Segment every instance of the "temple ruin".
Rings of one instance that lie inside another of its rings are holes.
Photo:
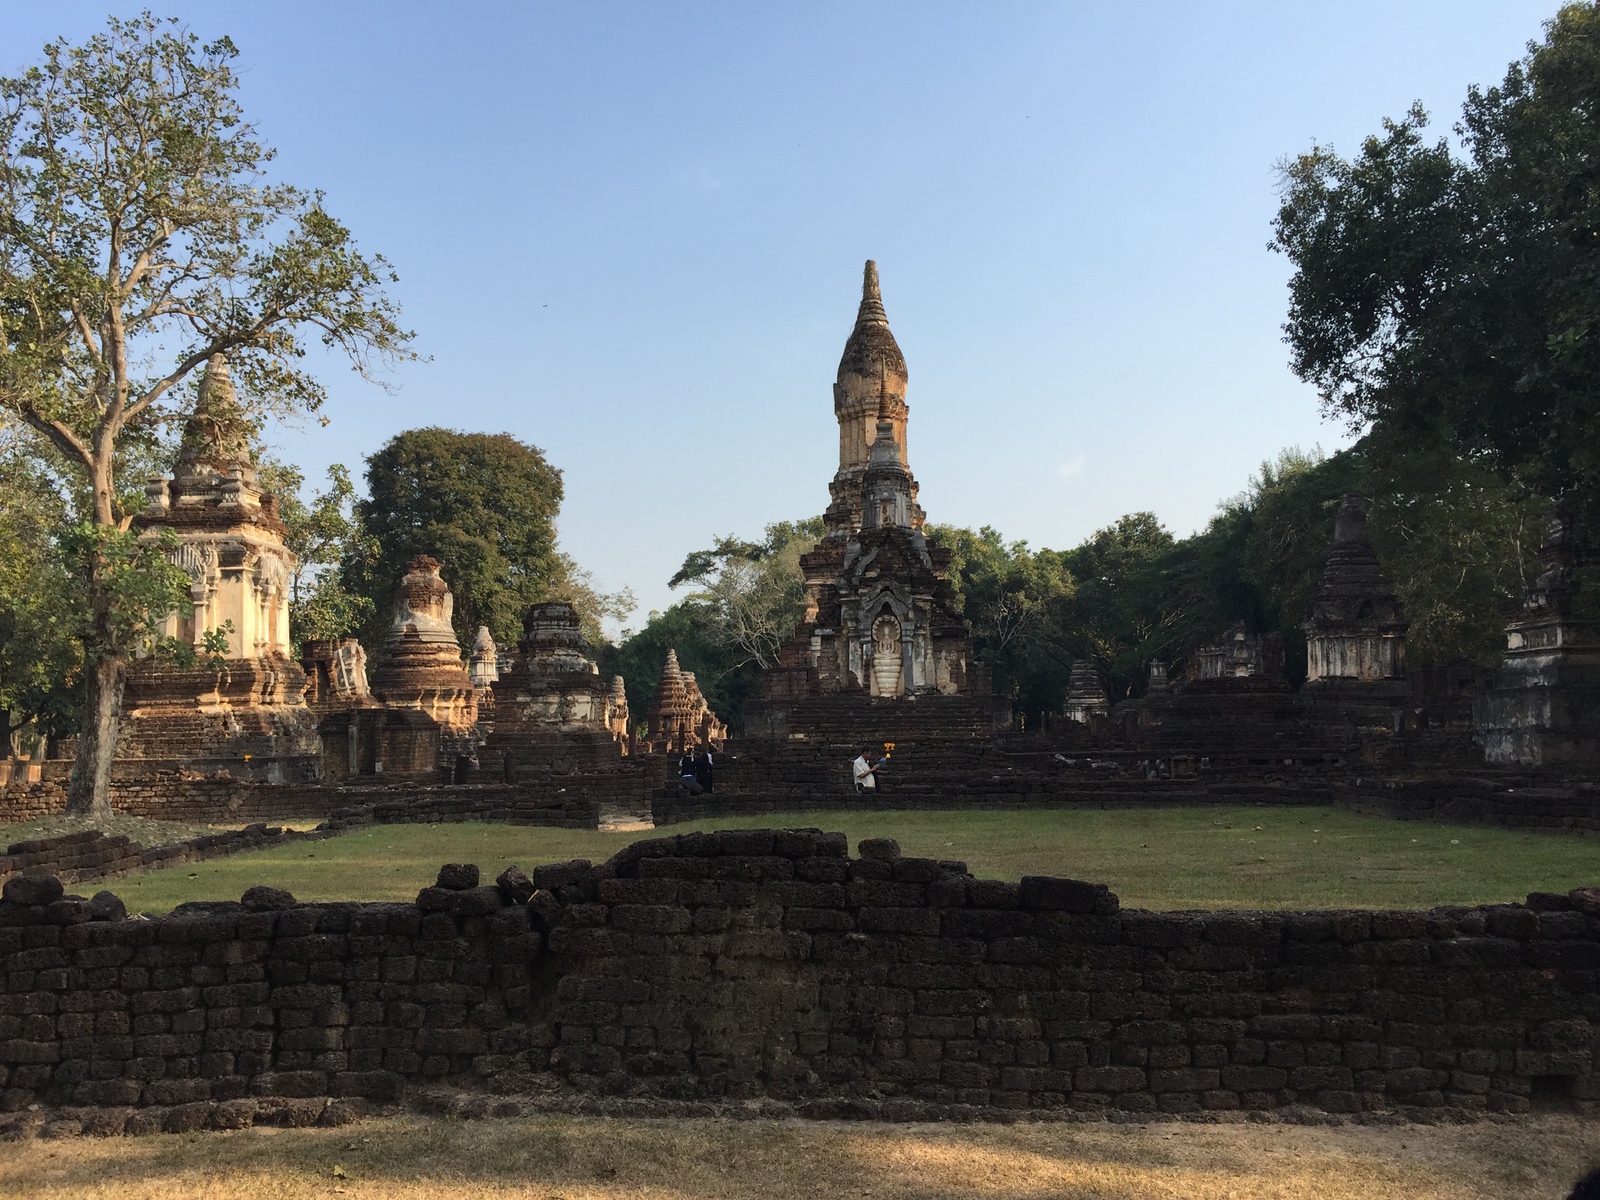
[[[1507,627],[1507,653],[1502,665],[1486,674],[1474,702],[1474,722],[1487,762],[1533,766],[1600,762],[1600,620],[1581,605],[1578,574],[1588,556],[1575,535],[1573,525],[1558,513],[1551,516],[1541,551],[1542,570]]]
[[[315,716],[305,703],[306,675],[293,656],[289,638],[288,591],[296,566],[274,496],[260,488],[250,453],[251,428],[238,405],[225,356],[211,358],[200,380],[195,409],[184,428],[174,476],[152,478],[146,486],[147,506],[134,517],[133,528],[146,543],[175,538],[174,561],[188,574],[192,612],[173,611],[161,622],[160,635],[190,649],[192,666],[167,658],[141,659],[129,669],[117,753],[122,760],[143,760],[123,772],[170,764],[192,770],[220,766],[254,778],[285,783],[316,776],[318,751]]]
[[[800,560],[806,591],[804,618],[780,652],[779,666],[765,672],[763,698],[745,705],[746,732],[777,738],[806,733],[808,723],[820,733],[837,705],[817,702],[835,698],[904,704],[943,699],[964,702],[974,733],[991,725],[989,673],[976,659],[948,577],[950,551],[929,544],[923,533],[925,518],[907,456],[907,366],[888,324],[875,262],[867,261],[856,323],[844,347],[832,393],[839,434],[839,466],[830,485],[823,540]]]
[[[655,753],[676,754],[688,750],[721,747],[727,735],[725,726],[710,708],[700,689],[693,673],[681,670],[675,650],[669,648],[647,718],[647,739],[649,748]]]
[[[515,663],[493,683],[495,724],[485,746],[484,757],[487,768],[503,767],[508,755],[515,764],[533,765],[554,756],[590,764],[613,763],[623,754],[612,723],[613,687],[600,677],[596,664],[590,661],[578,614],[569,602],[554,601],[533,605],[525,615]]]

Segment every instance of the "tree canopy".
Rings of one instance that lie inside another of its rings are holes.
[[[1275,223],[1275,245],[1294,265],[1286,332],[1294,371],[1316,386],[1327,410],[1372,433],[1367,449],[1375,455],[1435,446],[1496,473],[1528,494],[1554,499],[1592,531],[1600,525],[1600,197],[1600,5],[1565,5],[1498,87],[1470,89],[1455,131],[1458,141],[1426,139],[1428,117],[1419,105],[1366,140],[1352,159],[1321,145],[1283,165],[1283,201]]]
[[[44,46],[42,62],[0,82],[0,407],[41,434],[82,486],[73,558],[91,616],[84,634],[84,723],[68,804],[71,812],[109,812],[109,779],[128,659],[140,646],[147,615],[120,607],[133,603],[164,612],[184,603],[181,586],[159,592],[160,565],[142,571],[117,470],[124,445],[180,424],[194,409],[193,373],[217,354],[227,355],[249,417],[312,411],[323,401],[323,387],[301,364],[310,340],[344,351],[364,376],[379,362],[410,356],[410,338],[383,287],[394,278],[383,258],[361,254],[347,229],[325,210],[320,196],[267,178],[273,152],[260,142],[236,101],[235,47],[225,36],[206,44],[178,23],[145,14],[131,20],[109,19],[106,30],[75,47],[62,39]]]
[[[455,626],[462,645],[469,647],[479,625],[486,625],[499,645],[516,645],[526,608],[545,599],[567,599],[579,610],[590,642],[599,641],[601,616],[625,616],[633,607],[631,593],[600,593],[588,575],[557,547],[556,521],[563,497],[562,475],[539,451],[508,434],[468,433],[428,426],[398,434],[367,460],[368,496],[353,505],[360,535],[348,542],[341,570],[343,591],[361,599],[368,618],[362,630],[367,647],[381,654],[390,618],[392,597],[409,559],[423,553],[438,559],[455,597]]]

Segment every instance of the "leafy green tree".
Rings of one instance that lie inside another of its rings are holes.
[[[977,530],[935,524],[925,530],[932,543],[951,550],[950,579],[958,607],[971,627],[976,655],[990,667],[998,693],[1012,696],[1027,713],[1058,707],[1070,671],[1071,659],[1059,643],[1051,615],[1055,606],[1075,592],[1076,584],[1061,555],[1051,551],[1033,552],[1025,541],[1008,542],[989,525]]]
[[[122,446],[187,417],[194,391],[184,385],[214,354],[227,353],[248,412],[255,415],[316,409],[324,390],[300,365],[308,336],[345,351],[365,375],[374,360],[408,356],[409,338],[382,286],[393,277],[382,259],[362,256],[346,229],[324,211],[320,196],[269,181],[264,173],[272,158],[235,102],[234,45],[225,37],[204,46],[187,29],[147,14],[129,21],[109,19],[107,30],[78,47],[59,40],[43,48],[44,62],[0,83],[0,406],[42,434],[77,476],[86,495],[72,554],[91,616],[85,635],[83,722],[67,807],[74,813],[106,814],[123,685],[145,616],[118,611],[123,602],[171,607],[171,597],[139,585],[143,553],[132,549],[117,467]],[[158,570],[144,573],[147,584],[166,578]]]
[[[454,594],[457,636],[468,647],[479,625],[486,625],[499,645],[515,645],[524,613],[532,604],[551,599],[567,599],[578,609],[591,643],[601,640],[601,617],[623,618],[634,608],[630,592],[602,593],[589,575],[558,549],[555,524],[563,497],[562,473],[547,462],[542,452],[506,434],[469,433],[430,427],[399,433],[367,461],[368,496],[353,506],[361,537],[346,552],[341,569],[344,589],[371,606],[364,632],[367,646],[382,652],[394,591],[410,558],[425,554],[437,559]]]
[[[0,752],[8,749],[17,730],[33,721],[49,736],[69,731],[76,719],[82,650],[76,639],[73,577],[58,539],[71,522],[70,504],[59,477],[50,472],[23,429],[0,424]]]
[[[374,553],[354,513],[358,498],[347,468],[341,464],[329,465],[327,487],[314,494],[309,504],[301,496],[305,477],[297,467],[268,458],[258,462],[260,483],[278,498],[280,515],[288,530],[286,545],[297,556],[290,597],[290,639],[296,646],[308,640],[350,636],[372,622],[376,612],[374,602],[347,589],[337,568],[347,559],[361,559]]]
[[[1428,118],[1419,105],[1366,141],[1351,160],[1321,146],[1283,165],[1284,198],[1275,223],[1275,246],[1294,263],[1287,334],[1294,371],[1316,386],[1327,410],[1393,443],[1442,448],[1519,486],[1523,494],[1548,497],[1592,532],[1600,528],[1600,252],[1600,27],[1600,5],[1566,4],[1498,87],[1470,89],[1457,130],[1463,153],[1458,157],[1447,140],[1425,141]]]
[[[690,595],[696,613],[707,622],[710,640],[738,653],[732,668],[749,662],[762,669],[778,665],[780,648],[793,634],[804,613],[805,599],[804,579],[799,560],[817,544],[824,531],[822,517],[767,525],[762,541],[750,542],[730,536],[719,538],[710,550],[692,552],[668,584],[675,588],[692,582],[700,588]]]

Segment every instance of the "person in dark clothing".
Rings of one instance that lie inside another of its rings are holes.
[[[713,759],[709,749],[702,748],[694,755],[694,771],[695,779],[707,794],[713,793]]]
[[[695,757],[693,752],[686,749],[679,759],[677,765],[678,776],[685,782],[696,782]]]

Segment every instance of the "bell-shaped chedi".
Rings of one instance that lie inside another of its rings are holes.
[[[436,721],[446,738],[468,736],[477,718],[476,690],[465,666],[453,626],[453,596],[440,574],[441,564],[427,555],[411,559],[395,594],[393,616],[382,663],[371,677],[371,693],[387,707],[417,709]]]
[[[1309,616],[1302,626],[1307,640],[1307,686],[1322,684],[1377,683],[1405,679],[1405,636],[1408,625],[1399,599],[1383,575],[1377,554],[1368,535],[1366,500],[1353,493],[1344,496],[1337,514],[1333,547],[1326,562],[1322,583],[1312,602]]]
[[[191,612],[172,611],[161,623],[159,634],[195,650],[197,664],[184,668],[169,660],[143,659],[130,669],[118,746],[119,760],[177,760],[193,770],[223,770],[246,777],[291,781],[315,776],[318,750],[314,716],[304,702],[307,675],[293,658],[289,640],[288,593],[296,564],[274,496],[260,489],[250,455],[251,426],[238,404],[226,359],[216,354],[202,374],[194,410],[184,429],[174,477],[153,477],[145,487],[147,502],[131,523],[142,540],[177,539],[173,559],[188,575]],[[138,766],[118,767],[123,776],[138,773]]]
[[[531,606],[525,614],[515,664],[492,684],[496,726],[486,745],[483,758],[491,767],[509,755],[518,763],[546,765],[558,761],[565,766],[602,765],[615,762],[620,754],[613,718],[613,687],[599,677],[597,665],[590,660],[578,613],[568,601],[550,601]]]

